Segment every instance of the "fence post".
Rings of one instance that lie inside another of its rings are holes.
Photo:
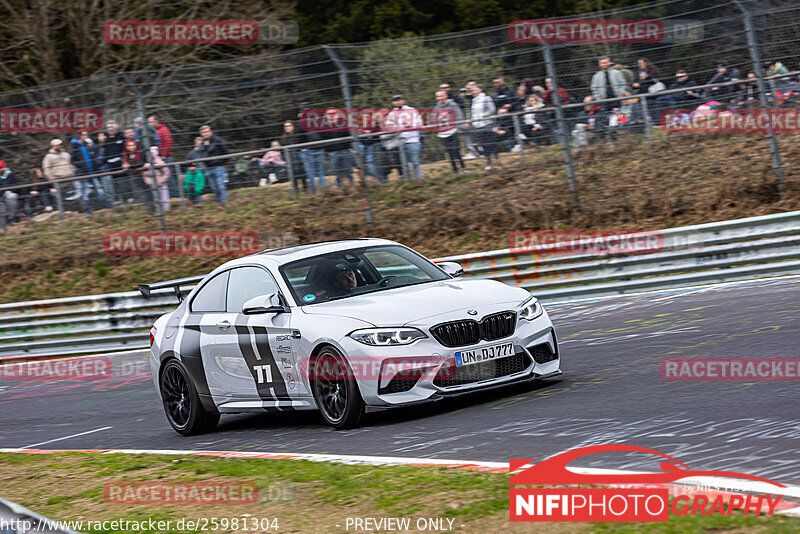
[[[580,205],[577,193],[577,188],[569,139],[565,120],[557,81],[555,65],[550,47],[548,43],[543,43],[543,50],[546,67],[546,72],[552,83],[552,96],[553,102],[556,108],[556,116],[561,142],[563,148],[570,194],[571,194],[573,207],[580,210]]]
[[[642,94],[640,99],[644,122],[646,138],[649,140],[651,139],[651,121],[650,114],[647,102],[647,98],[645,94]]]
[[[149,133],[147,129],[146,112],[143,100],[143,96],[126,72],[119,72],[126,83],[131,89],[135,95],[139,114],[142,118],[143,122],[142,134],[141,137],[144,150],[152,177],[150,187],[159,223],[159,228],[161,232],[165,232],[166,228],[163,211],[160,200],[157,188],[153,158],[150,152],[150,140]]]
[[[360,171],[365,200],[365,212],[367,224],[372,224],[373,218],[370,195],[364,165],[358,149],[359,142],[357,131],[351,131],[352,145],[357,164]],[[348,113],[352,111],[352,101],[349,83],[346,69],[330,45],[322,45],[326,52],[338,70],[341,88]]]
[[[287,165],[287,169],[288,175],[291,185],[292,194],[292,198],[296,198],[297,194],[297,186],[292,163],[292,159],[288,148],[284,148],[282,152],[285,161]]]
[[[778,193],[782,198],[783,192],[784,173],[776,135],[772,127],[772,117],[771,108],[766,97],[766,92],[767,88],[765,82],[762,69],[762,64],[752,20],[752,14],[742,0],[733,0],[742,13],[747,41],[754,72],[756,76],[761,108],[770,112],[770,118],[768,125],[767,134],[769,141],[773,166],[776,176]]]
[[[58,181],[53,184],[56,191],[55,195],[56,197],[56,206],[59,212],[59,217],[60,225],[63,226],[64,224],[64,212],[63,199],[61,189],[61,185]]]

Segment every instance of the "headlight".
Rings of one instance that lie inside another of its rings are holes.
[[[423,332],[415,328],[404,328],[378,328],[357,330],[349,334],[350,337],[364,344],[375,346],[404,345],[408,345],[419,339],[422,339],[427,337]]]
[[[543,311],[544,311],[542,306],[536,299],[532,298],[524,304],[519,313],[519,318],[525,320],[530,321],[535,319],[542,315]]]

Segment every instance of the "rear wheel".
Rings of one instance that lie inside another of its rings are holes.
[[[338,429],[350,428],[356,426],[364,414],[364,403],[359,391],[355,378],[344,356],[332,347],[324,347],[315,359],[311,379],[315,401],[323,417],[328,424]]]
[[[210,413],[204,409],[196,389],[185,367],[177,360],[172,359],[167,362],[162,370],[159,383],[162,400],[167,418],[171,426],[179,433],[186,436],[212,431],[216,426],[220,417],[218,413]]]

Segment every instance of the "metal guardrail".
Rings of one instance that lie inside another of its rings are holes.
[[[0,498],[0,533],[7,534],[27,534],[35,532],[43,534],[80,534],[80,533],[67,527],[56,521],[47,518],[13,502]]]
[[[565,300],[769,276],[800,273],[800,211],[681,227],[659,231],[660,246],[658,252],[627,254],[592,254],[554,253],[546,245],[520,250],[509,249],[440,258],[433,261],[455,261],[461,263],[467,277],[488,278],[527,289],[543,301]],[[138,291],[7,304],[0,304],[0,358],[66,356],[148,348],[147,331],[158,316],[174,308],[175,297],[171,290],[156,290],[151,299],[144,299]]]

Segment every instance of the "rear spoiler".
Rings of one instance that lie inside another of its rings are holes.
[[[185,278],[176,279],[148,284],[139,284],[138,289],[143,296],[147,299],[151,298],[152,291],[169,288],[173,288],[175,295],[180,303],[184,299],[179,286],[192,285],[196,284],[204,279],[207,275],[200,275]]]

